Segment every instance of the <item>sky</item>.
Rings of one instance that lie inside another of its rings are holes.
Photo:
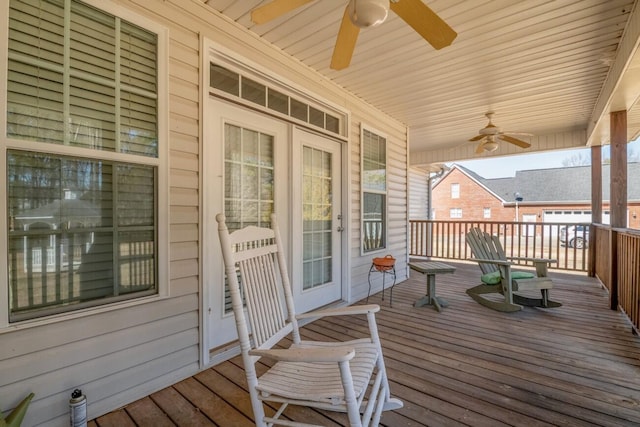
[[[554,168],[563,167],[563,160],[576,156],[581,155],[586,158],[590,158],[590,148],[579,149],[561,150],[549,152],[536,153],[494,158],[455,162],[475,172],[484,178],[493,178],[510,177],[515,176],[515,172],[519,170],[524,170]],[[629,151],[636,156],[640,155],[640,137],[628,144]],[[608,145],[603,147],[603,159],[608,158]]]

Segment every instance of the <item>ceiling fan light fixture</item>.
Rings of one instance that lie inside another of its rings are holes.
[[[389,0],[350,0],[348,6],[348,12],[351,22],[356,26],[360,28],[368,28],[382,24],[387,19],[389,8]]]
[[[483,144],[483,149],[488,152],[492,152],[496,150],[498,148],[498,144],[496,141],[490,140]]]

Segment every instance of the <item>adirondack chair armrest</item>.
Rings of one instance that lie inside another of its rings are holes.
[[[466,260],[481,263],[485,263],[498,265],[503,266],[512,266],[516,264],[514,262],[503,260],[485,259],[473,258],[469,258]]]
[[[251,356],[265,357],[276,361],[317,363],[324,362],[345,362],[351,360],[355,355],[355,348],[347,346],[322,348],[318,347],[310,348],[269,349],[255,349],[248,351]]]
[[[296,314],[296,319],[311,318],[333,316],[351,315],[360,314],[376,313],[380,310],[380,306],[376,304],[370,304],[368,305],[357,305],[334,308],[311,311],[306,313]]]
[[[559,261],[556,259],[536,258],[524,257],[510,257],[508,258],[512,260],[525,261],[529,261],[535,263],[545,263],[549,264],[553,263],[557,263]]]

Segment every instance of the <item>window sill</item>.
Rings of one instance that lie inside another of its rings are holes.
[[[121,310],[146,304],[153,303],[170,298],[168,295],[149,295],[151,296],[141,297],[137,299],[111,303],[103,306],[90,307],[71,312],[57,314],[39,318],[17,321],[13,323],[8,323],[0,327],[0,335],[26,329],[35,328],[62,322],[71,321],[117,310]]]

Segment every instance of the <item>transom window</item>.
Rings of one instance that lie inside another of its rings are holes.
[[[6,203],[8,251],[9,321],[15,321],[158,293],[158,187],[164,156],[159,144],[158,34],[77,0],[10,0],[9,15],[6,135],[2,136],[2,144],[6,149]]]
[[[298,96],[289,95],[282,89],[278,90],[270,85],[265,84],[218,64],[211,62],[210,67],[210,87],[224,93],[233,96],[237,101],[250,105],[253,109],[257,106],[262,107],[271,114],[275,113],[284,118],[290,118],[334,135],[344,136],[346,127],[346,119],[345,114],[329,107]]]

